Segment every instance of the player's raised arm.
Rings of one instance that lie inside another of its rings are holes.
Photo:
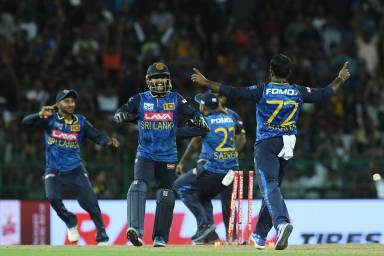
[[[218,82],[211,81],[207,79],[206,78],[197,68],[193,68],[194,74],[192,74],[191,79],[193,82],[201,86],[205,86],[212,90],[218,93],[222,84]]]
[[[201,145],[202,140],[201,137],[193,137],[190,142],[183,154],[179,162],[176,167],[176,172],[179,176],[180,175],[184,172],[184,167],[187,162],[191,157],[193,153],[198,152],[200,151]]]
[[[261,85],[255,86],[257,85],[246,87],[235,87],[227,85],[222,85],[221,83],[209,80],[197,69],[193,68],[194,74],[192,74],[191,79],[193,82],[201,86],[204,86],[214,91],[233,99],[241,99],[254,101],[258,102],[261,97],[263,90],[263,86]]]
[[[45,128],[48,124],[49,119],[48,118],[52,116],[55,112],[56,104],[49,106],[43,106],[41,110],[37,113],[31,114],[22,119],[22,124],[26,126],[32,126],[36,128]]]
[[[328,86],[331,87],[334,92],[336,92],[341,85],[345,83],[344,82],[348,80],[350,76],[349,68],[348,66],[348,62],[345,62],[342,68],[339,72],[338,77]]]
[[[327,99],[341,87],[344,83],[344,82],[348,80],[350,76],[350,74],[348,66],[348,62],[345,62],[338,75],[329,85],[323,88],[314,88],[299,86],[299,90],[303,98],[304,102],[314,103],[317,102],[321,102]]]

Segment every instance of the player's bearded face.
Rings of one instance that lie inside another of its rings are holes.
[[[76,103],[74,98],[70,97],[68,97],[59,102],[58,105],[59,110],[65,114],[73,114],[75,109]]]

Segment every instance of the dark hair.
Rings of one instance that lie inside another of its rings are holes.
[[[281,78],[288,78],[291,72],[291,60],[288,56],[281,54],[277,54],[279,55],[276,55],[271,59],[270,64],[271,69],[276,77]]]

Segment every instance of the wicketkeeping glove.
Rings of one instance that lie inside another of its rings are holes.
[[[209,131],[209,128],[207,123],[203,117],[204,116],[194,116],[194,117],[188,120],[186,124],[189,126],[193,127],[197,127],[203,129],[207,131]]]
[[[114,119],[116,123],[120,123],[124,122],[127,118],[127,117],[126,113],[122,112],[119,112],[114,115]]]

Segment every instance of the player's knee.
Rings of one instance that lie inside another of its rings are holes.
[[[185,194],[189,194],[191,192],[190,187],[181,180],[177,179],[173,186],[173,189],[176,195],[179,199],[183,199],[185,196]]]
[[[173,188],[174,191],[178,193],[178,191],[185,190],[187,186],[185,186],[189,184],[186,180],[181,177],[179,177],[174,183],[172,188]]]
[[[180,177],[178,180],[177,178],[173,185],[173,190],[176,190],[180,188],[182,184],[180,180]]]
[[[131,184],[129,189],[128,191],[128,195],[133,192],[137,192],[146,193],[148,189],[148,185],[144,181],[140,180],[134,180]]]
[[[156,194],[156,196],[157,202],[162,203],[166,203],[173,204],[175,201],[175,195],[173,191],[174,190],[166,189],[159,189]]]
[[[182,195],[181,193],[180,188],[174,186],[173,189],[175,196],[177,196],[180,200]]]

